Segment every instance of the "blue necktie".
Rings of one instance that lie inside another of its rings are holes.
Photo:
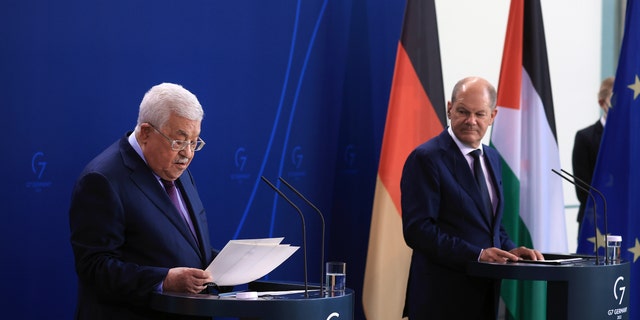
[[[485,177],[482,168],[480,160],[480,156],[481,150],[477,149],[469,153],[474,158],[474,171],[475,179],[484,203],[485,212],[489,214],[489,217],[493,217],[493,208],[490,197]]]

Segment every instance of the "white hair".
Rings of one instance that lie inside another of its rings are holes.
[[[180,85],[171,83],[162,83],[151,88],[144,96],[140,104],[136,130],[137,131],[142,123],[150,123],[155,126],[162,127],[169,119],[172,114],[192,120],[201,121],[204,115],[203,109],[195,95]]]

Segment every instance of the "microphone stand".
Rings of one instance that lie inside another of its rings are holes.
[[[599,194],[603,201],[603,215],[604,221],[605,243],[605,253],[606,255],[605,260],[608,265],[608,247],[606,241],[609,234],[608,231],[607,205],[606,199],[602,192],[597,189],[591,185],[579,178],[562,169],[561,170],[561,171],[567,174],[585,186]],[[594,211],[595,209],[595,204],[594,205]],[[594,202],[595,203],[595,199]]]
[[[307,255],[306,236],[306,232],[305,221],[304,216],[301,211],[290,199],[263,176],[261,176],[261,179],[270,186],[273,190],[290,204],[298,213],[301,219],[302,225],[303,248],[304,270],[304,294],[305,298],[309,298],[308,290],[307,269]]]
[[[320,289],[320,293],[323,294],[324,292],[323,282],[324,274],[324,261],[325,247],[324,249],[325,241],[325,220],[323,215],[321,211],[312,203],[296,189],[283,178],[279,176],[279,180],[282,182],[297,195],[305,202],[317,212],[320,217],[322,226],[322,231],[321,254],[321,266]]]
[[[597,229],[597,211],[596,202],[595,198],[590,191],[581,185],[573,181],[554,169],[551,169],[554,173],[558,175],[583,191],[587,192],[587,193],[591,198],[593,202],[594,211],[593,215],[594,223],[595,241],[596,251],[595,249],[596,255],[596,266],[599,262],[598,244]],[[605,264],[608,264],[607,250],[605,245]],[[562,168],[561,170],[566,173]],[[573,177],[570,173],[569,175]]]

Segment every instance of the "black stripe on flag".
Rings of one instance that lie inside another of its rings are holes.
[[[401,43],[410,59],[414,69],[434,109],[443,128],[446,126],[446,113],[443,84],[437,23],[434,0],[408,0],[406,4],[404,22],[401,38]]]
[[[550,81],[548,62],[543,19],[539,0],[525,0],[524,16],[523,45],[523,66],[529,75],[531,79],[533,86],[541,99],[549,126],[557,143],[557,133],[556,129],[551,86]]]

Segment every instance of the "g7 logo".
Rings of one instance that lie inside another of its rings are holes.
[[[297,146],[292,150],[291,155],[291,160],[296,169],[299,169],[301,166],[303,158],[302,149],[300,146]]]
[[[245,151],[245,147],[241,147],[236,150],[234,157],[235,162],[235,166],[241,171],[243,171],[247,160],[247,156],[244,155]]]
[[[339,318],[339,313],[335,312],[332,313],[328,316],[326,320],[329,320],[335,318]]]
[[[37,161],[37,158],[43,157],[45,153],[41,152],[37,152],[33,155],[32,160],[32,169],[33,173],[37,175],[38,179],[41,179],[41,177],[45,169],[47,162],[43,161]]]
[[[621,276],[616,279],[613,290],[614,297],[617,301],[618,299],[617,291],[619,291],[621,292],[619,300],[619,305],[621,305],[623,300],[624,295],[626,288],[627,287],[623,286],[618,287],[618,283],[621,281],[624,281],[624,278]]]

